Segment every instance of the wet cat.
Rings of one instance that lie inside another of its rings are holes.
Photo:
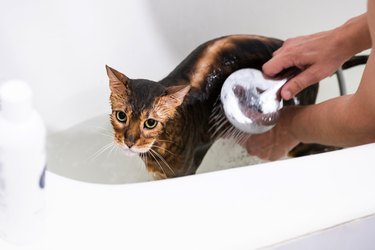
[[[224,81],[231,73],[242,68],[253,68],[261,70],[262,65],[272,57],[272,53],[281,46],[283,42],[277,39],[252,35],[234,35],[219,38],[206,42],[195,49],[168,75],[163,79],[157,82],[144,79],[131,79],[116,70],[106,66],[110,84],[111,94],[110,98],[112,110],[111,121],[114,131],[114,141],[126,152],[140,155],[149,171],[155,179],[160,179],[194,174],[198,168],[207,151],[218,138],[236,136],[237,140],[245,139],[246,134],[241,133],[232,126],[225,117],[220,100],[220,92]],[[318,84],[311,86],[300,93],[297,97],[300,105],[306,105],[315,103],[318,90]],[[288,101],[283,105],[295,105],[294,101]]]

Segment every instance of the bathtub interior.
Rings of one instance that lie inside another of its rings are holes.
[[[147,171],[143,162],[139,156],[128,156],[121,151],[113,142],[113,132],[108,114],[103,114],[79,122],[67,128],[49,133],[47,141],[48,165],[48,169],[52,172],[76,180],[93,183],[118,184],[144,182],[153,180]],[[254,165],[265,162],[259,158],[249,155],[246,150],[230,139],[220,139],[210,148],[197,171],[198,174],[244,166]],[[339,91],[338,79],[334,76],[325,79],[321,82],[317,101],[318,103],[338,95]],[[354,93],[358,85],[353,83],[359,83],[361,75],[364,69],[364,64],[359,66],[343,71],[345,82],[350,84],[345,84],[348,93]],[[73,103],[91,102],[101,95],[87,94],[78,95],[69,101]],[[335,92],[328,91],[327,86],[335,88]],[[80,114],[74,115],[78,118]]]
[[[113,143],[113,132],[108,114],[103,114],[79,122],[67,128],[49,133],[47,141],[48,165],[48,169],[54,173],[77,180],[93,183],[118,184],[142,182],[151,181],[152,179],[148,173],[143,162],[139,156],[128,156]],[[259,158],[249,155],[246,150],[230,139],[220,139],[210,148],[198,169],[197,174],[228,169],[236,167],[254,165],[265,162]],[[334,75],[325,79],[321,82],[317,100],[318,103],[339,95],[339,88],[338,79]],[[352,83],[359,83],[361,75],[364,69],[364,64],[359,66],[343,71],[345,83],[350,83],[345,85],[348,94],[354,93],[358,85]],[[90,103],[101,95],[83,93],[70,100],[70,104],[63,103],[62,106],[83,103]],[[327,86],[335,88],[335,92],[327,91]],[[74,115],[78,118],[80,114]]]
[[[140,182],[152,180],[146,169],[142,160],[137,156],[128,156],[119,148],[113,144],[113,134],[108,115],[101,115],[78,124],[68,129],[58,132],[50,134],[47,141],[48,163],[48,169],[57,174],[77,180],[94,183],[118,184]],[[242,166],[258,164],[264,161],[255,157],[249,156],[246,151],[232,140],[228,139],[220,139],[210,148],[196,174]]]
[[[198,0],[175,2],[167,0],[161,0],[157,2],[146,0],[97,2],[88,4],[84,1],[69,0],[57,3],[53,2],[46,5],[42,0],[30,1],[8,1],[0,11],[0,29],[2,36],[0,43],[0,81],[16,78],[29,82],[35,93],[35,106],[45,121],[49,132],[48,141],[48,152],[49,170],[79,180],[104,183],[123,183],[149,180],[149,178],[139,158],[129,158],[110,148],[101,153],[101,149],[110,142],[110,131],[106,115],[110,112],[108,102],[109,90],[104,65],[107,64],[125,73],[132,78],[161,79],[173,69],[193,49],[203,42],[219,36],[231,34],[258,34],[282,39],[329,29],[343,23],[350,17],[363,13],[366,7],[365,3],[359,4],[354,0],[344,2],[337,0],[328,2],[323,0],[297,2],[293,0],[281,2],[275,0],[266,2],[240,0],[234,4],[224,0],[202,2]],[[212,147],[199,170],[199,173],[232,167],[259,163],[258,159],[250,157],[237,145],[227,141],[220,141]],[[338,88],[334,76],[322,82],[319,102],[338,95]],[[352,69],[348,75],[355,75],[354,80],[348,79],[348,82],[358,82],[361,69]],[[352,91],[356,89],[356,84],[349,84]],[[331,12],[340,4],[340,11]],[[263,22],[265,16],[273,16]],[[315,18],[317,12],[322,18]]]

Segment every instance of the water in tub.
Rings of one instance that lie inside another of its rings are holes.
[[[50,134],[47,141],[48,161],[49,170],[55,173],[82,181],[111,184],[141,182],[151,180],[141,159],[137,156],[127,156],[117,147],[113,143],[113,134],[108,115],[103,115],[83,122],[61,132]],[[259,159],[249,156],[244,149],[231,140],[225,139],[221,139],[216,142],[207,153],[197,173],[201,173],[254,164],[261,163]]]

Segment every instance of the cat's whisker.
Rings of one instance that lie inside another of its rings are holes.
[[[164,142],[176,144],[176,142],[169,140],[163,140],[159,139],[156,141],[163,142]]]
[[[168,168],[173,174],[174,175],[176,175],[174,171],[166,161],[165,158],[160,155],[157,151],[153,150],[154,152],[162,161]]]
[[[113,139],[114,138],[113,134],[108,134],[100,133],[96,133],[98,134],[105,137]]]
[[[101,155],[103,153],[107,150],[112,146],[112,142],[110,143],[109,143],[103,146],[96,151],[89,159],[94,159]]]
[[[112,147],[114,147],[115,146],[113,142],[111,142],[107,144],[98,149],[94,154],[89,157],[88,156],[88,160],[94,160],[106,151]]]
[[[144,164],[144,166],[142,165],[143,166],[141,167],[147,166],[147,158],[148,160],[147,156],[147,152],[145,153],[140,153],[140,155]]]
[[[158,146],[154,145],[153,144],[151,148],[156,147],[154,148],[159,148],[166,151],[167,152],[175,156],[177,155],[175,154],[163,147]]]
[[[96,130],[95,133],[108,138],[113,139],[114,137],[113,131],[109,131],[108,128],[95,127],[94,129]]]
[[[144,160],[146,167],[148,164],[148,159],[146,155],[146,152],[144,155]]]
[[[145,153],[139,153],[139,156],[144,163],[145,163],[146,159],[145,161]]]
[[[151,150],[149,151],[148,152],[158,165],[164,174],[166,176],[167,176],[163,168],[160,164],[158,160],[156,158]]]
[[[115,150],[114,148],[115,154],[118,154],[121,149],[122,148],[114,143],[114,146]]]
[[[151,148],[149,152],[153,153],[151,154],[159,158],[164,164],[165,165],[170,168],[168,164],[168,163],[165,162],[164,158],[162,158],[158,152]],[[163,169],[164,174],[166,174],[164,170]],[[159,166],[161,167],[160,164]]]
[[[147,152],[146,153],[142,153],[142,158],[144,165],[142,165],[142,167],[146,167],[148,165],[148,161]]]
[[[162,161],[168,168],[173,174],[175,177],[176,175],[174,171],[169,165],[164,158],[165,157],[163,157],[156,151],[152,149],[149,150],[155,154],[155,155],[159,157],[160,161],[161,159]]]
[[[112,127],[110,125],[109,123],[106,127],[106,125],[102,126],[89,126],[94,129],[101,130],[105,131],[112,130]]]
[[[88,127],[90,128],[100,132],[106,132],[110,133],[113,132],[113,129],[109,128],[109,127],[93,126],[92,127]]]
[[[120,148],[118,147],[113,143],[113,144],[108,154],[107,153],[107,157],[110,157],[115,150],[115,152]]]
[[[107,159],[110,157],[112,152],[113,152],[114,148],[116,148],[116,145],[113,143],[112,142],[111,146],[110,146],[104,151],[103,152],[103,153],[107,151],[107,154],[106,155]]]

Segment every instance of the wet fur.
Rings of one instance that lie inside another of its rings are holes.
[[[156,179],[190,175],[195,173],[211,145],[219,138],[232,136],[239,140],[244,139],[246,135],[235,129],[225,117],[219,97],[222,85],[227,77],[233,72],[242,68],[253,68],[261,70],[262,65],[272,57],[272,53],[282,45],[282,40],[258,36],[246,35],[237,35],[218,38],[202,44],[193,51],[166,77],[158,82],[141,79],[135,80],[129,79],[121,73],[107,66],[107,71],[110,78],[111,88],[111,100],[113,112],[111,118],[113,127],[115,131],[115,140],[120,146],[129,143],[137,144],[153,149],[140,154],[148,169]],[[300,106],[315,103],[318,89],[317,84],[306,89],[298,95]],[[161,120],[160,125],[153,133],[142,129],[142,122],[151,114]],[[141,124],[136,126],[125,125],[118,122],[115,117],[115,110],[125,110],[131,120],[129,121]],[[294,105],[293,101],[289,101],[284,105]],[[178,99],[176,95],[180,98],[178,103],[172,103]]]

